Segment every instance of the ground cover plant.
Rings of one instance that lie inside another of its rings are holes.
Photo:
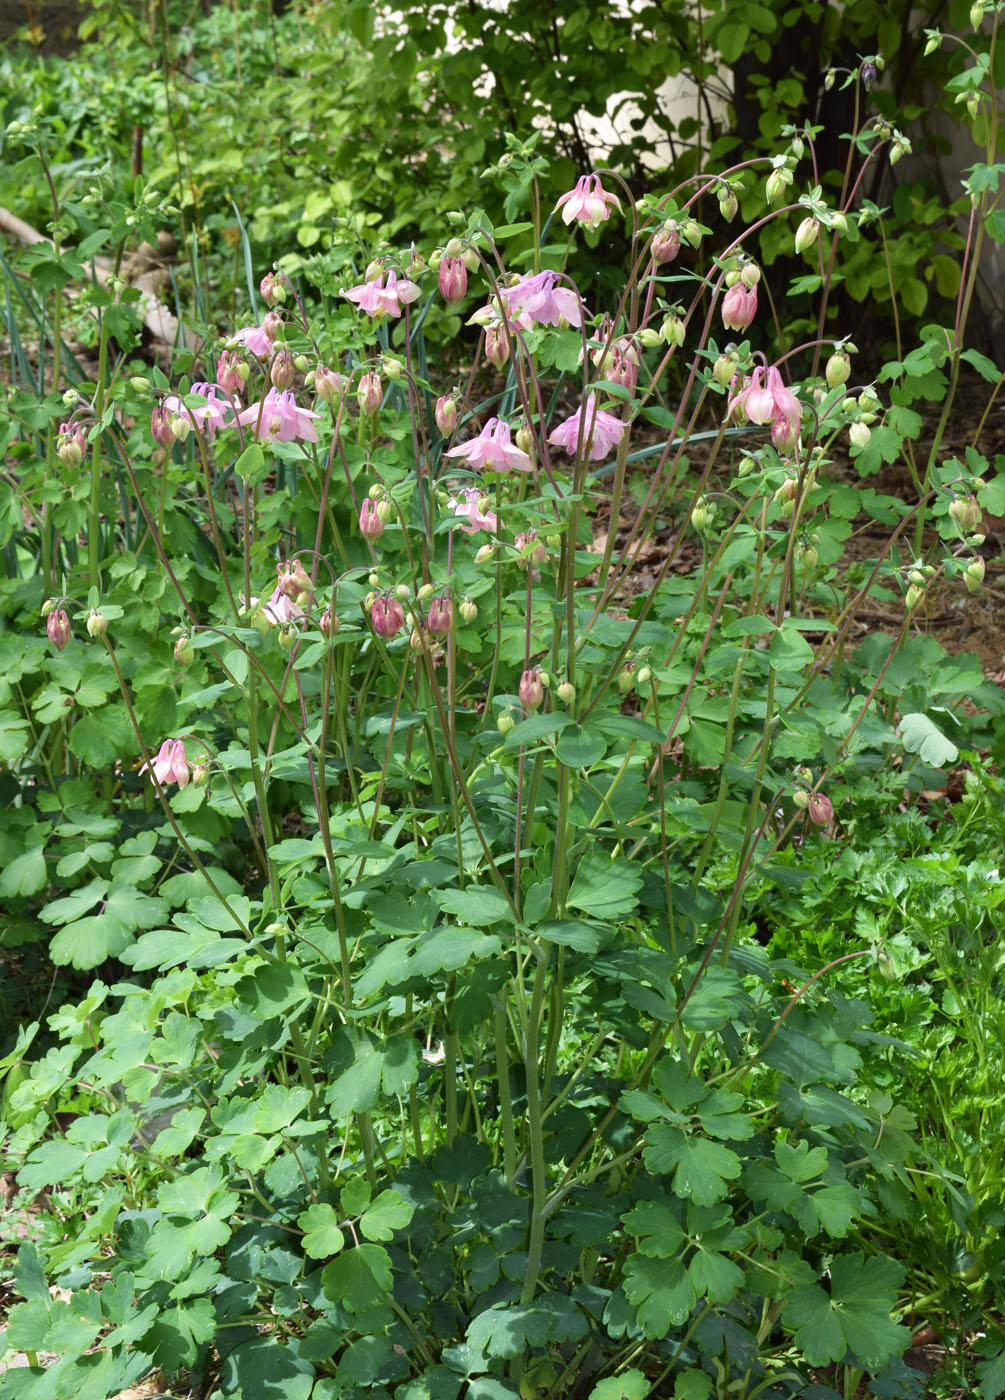
[[[1005,1389],[1000,1178],[1001,959],[998,951],[1001,693],[968,655],[951,655],[921,628],[934,599],[967,597],[985,582],[983,514],[1002,515],[1004,463],[982,455],[981,421],[962,456],[940,449],[963,365],[997,391],[1002,371],[966,339],[982,238],[998,233],[997,11],[974,6],[965,91],[984,142],[967,179],[970,223],[953,310],[865,379],[855,345],[826,329],[837,249],[858,243],[863,180],[903,139],[866,115],[875,57],[834,76],[863,99],[843,185],[824,193],[812,124],[784,132],[777,150],[711,166],[639,198],[615,170],[591,170],[548,197],[551,163],[540,135],[509,135],[473,206],[444,218],[427,253],[371,221],[353,226],[340,279],[319,286],[302,263],[253,268],[247,318],[204,305],[218,338],[139,358],[137,298],[120,272],[128,251],[173,215],[156,187],[87,185],[53,163],[59,120],[44,113],[7,124],[21,179],[49,189],[53,241],[3,264],[9,344],[0,594],[3,951],[7,998],[2,1087],[9,1303],[4,1345],[28,1363],[0,1373],[0,1397],[102,1400],[162,1374],[165,1391],[267,1400],[720,1397],[923,1397],[929,1384],[993,1399]],[[811,329],[797,341],[764,293],[758,240],[784,236],[817,298]],[[923,803],[962,764],[966,800],[943,826]],[[66,344],[67,317],[95,318],[92,376]],[[875,558],[845,557],[861,519],[886,527]],[[890,462],[903,462],[909,491],[897,497],[866,483]],[[924,1325],[943,1345],[941,1378],[917,1354]],[[567,272],[584,241],[599,271],[587,281]],[[111,274],[85,288],[88,259],[110,252]],[[859,619],[878,604],[894,624],[863,636]],[[660,540],[651,587],[632,583]],[[935,437],[921,444],[924,405],[936,404]]]

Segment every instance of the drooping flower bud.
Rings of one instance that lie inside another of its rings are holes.
[[[285,651],[292,651],[298,636],[297,627],[291,622],[286,622],[279,626],[277,634],[277,641],[280,648]]]
[[[285,282],[281,275],[273,272],[267,274],[260,282],[260,293],[263,299],[270,307],[285,301],[287,296]]]
[[[519,697],[526,711],[534,711],[542,704],[544,696],[544,687],[542,683],[540,670],[537,666],[523,672],[518,689]]]
[[[266,314],[261,328],[266,338],[270,341],[274,341],[285,338],[283,319],[277,311],[271,311]]]
[[[457,416],[457,407],[456,400],[451,396],[440,396],[436,401],[434,409],[434,417],[437,428],[443,437],[450,437],[456,428]]]
[[[47,636],[57,651],[61,651],[68,643],[72,634],[71,626],[66,610],[59,608],[49,614],[46,623]]]
[[[969,495],[958,497],[952,501],[949,507],[949,514],[959,528],[962,535],[971,535],[981,523],[982,515],[981,509],[975,497]]]
[[[383,392],[380,378],[376,373],[371,371],[362,375],[357,390],[357,398],[361,411],[367,414],[374,414],[379,410],[383,396]]]
[[[485,332],[485,354],[490,363],[500,369],[509,359],[510,351],[509,341],[502,327],[494,326],[488,326]]]
[[[233,350],[224,350],[218,358],[216,370],[216,382],[229,396],[238,394],[250,376],[250,368],[242,358],[240,352]]]
[[[486,543],[479,548],[475,555],[474,560],[475,564],[480,564],[488,562],[494,557],[495,547],[493,543]]]
[[[738,210],[738,202],[735,192],[730,188],[720,191],[718,198],[720,213],[727,222],[731,222]]]
[[[968,565],[964,573],[964,582],[968,591],[972,593],[978,591],[983,581],[985,574],[985,559],[981,556],[976,556]]]
[[[459,606],[459,610],[462,620],[467,624],[473,623],[477,618],[478,614],[478,610],[477,606],[471,598],[466,596]]]
[[[453,624],[453,604],[450,598],[446,596],[440,596],[433,599],[429,608],[426,624],[428,631],[435,636],[446,636],[450,631]]]
[[[834,816],[833,807],[830,799],[823,792],[814,792],[809,795],[806,807],[807,812],[812,822],[821,827],[829,825],[832,821]]]
[[[855,422],[850,425],[849,430],[849,437],[851,444],[861,449],[869,443],[871,436],[871,431],[868,425],[863,422]]]
[[[291,352],[284,346],[280,346],[276,351],[270,367],[270,378],[273,385],[276,389],[281,391],[289,389],[294,382],[295,374],[295,368]]]
[[[381,360],[381,367],[384,372],[392,383],[397,383],[403,378],[405,371],[405,367],[401,361],[391,356],[383,356]]]
[[[569,705],[574,703],[576,696],[576,691],[574,686],[567,680],[563,680],[556,688],[556,693],[558,697],[564,704]]]
[[[757,307],[757,296],[756,287],[750,289],[741,282],[732,287],[725,293],[721,306],[721,316],[725,328],[739,332],[747,329],[753,321]]]
[[[104,637],[107,631],[107,620],[97,608],[92,608],[89,613],[86,623],[86,629],[89,635],[93,638],[99,638]]]
[[[368,496],[362,503],[359,518],[359,524],[361,532],[364,536],[372,541],[378,540],[384,532],[385,524],[380,514],[378,505]]]
[[[794,242],[795,250],[797,254],[804,252],[818,242],[820,225],[818,220],[814,217],[807,217],[802,220],[797,229]]]
[[[64,466],[71,467],[78,466],[82,460],[86,446],[86,437],[82,425],[68,422],[61,424],[56,446],[56,452]]]
[[[151,432],[154,439],[159,445],[165,448],[170,448],[176,440],[175,434],[171,425],[171,416],[168,410],[158,406],[152,410],[151,423]]]
[[[786,188],[792,181],[792,173],[784,167],[778,167],[767,178],[765,188],[765,196],[768,203],[774,203],[783,196]]]
[[[740,280],[744,286],[752,290],[757,288],[761,278],[761,271],[759,267],[756,263],[748,261],[744,263],[740,271]]]
[[[330,607],[326,607],[321,614],[318,623],[319,629],[324,637],[329,638],[333,637],[338,630],[339,622],[337,615],[332,611]]]
[[[712,372],[714,380],[722,387],[728,387],[737,371],[738,361],[736,355],[725,352],[716,359]]]
[[[344,380],[342,375],[320,363],[315,370],[314,385],[318,396],[328,404],[336,403],[340,400],[345,388]]]
[[[466,265],[461,257],[443,257],[440,262],[438,272],[438,283],[440,292],[447,305],[454,305],[463,300],[467,293],[468,277]]]
[[[633,662],[627,662],[619,673],[617,679],[617,688],[622,695],[627,695],[633,690],[635,683],[635,667]]]
[[[668,219],[665,224],[654,234],[651,246],[651,252],[654,262],[660,265],[673,261],[677,256],[680,250],[681,240],[676,221]]]
[[[507,710],[500,713],[496,721],[498,731],[504,736],[513,730],[516,724],[516,718],[512,711]]]
[[[173,651],[175,661],[180,665],[189,666],[194,659],[194,652],[187,633],[184,633],[177,638]]]
[[[377,634],[385,639],[390,639],[397,635],[404,624],[404,612],[400,602],[394,597],[380,596],[373,602],[370,613],[372,626]]]
[[[837,350],[829,357],[825,367],[825,377],[828,388],[833,389],[846,383],[850,376],[851,366],[850,359],[846,351],[842,348]]]

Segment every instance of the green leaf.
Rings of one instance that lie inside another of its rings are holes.
[[[328,1258],[339,1253],[344,1246],[344,1235],[337,1222],[338,1218],[334,1208],[327,1204],[317,1203],[297,1217],[297,1224],[304,1232],[303,1247],[308,1256],[315,1259]]]
[[[956,763],[960,751],[924,713],[909,712],[901,717],[899,728],[903,745],[906,751],[919,754],[921,761],[938,769]]]
[[[904,1272],[900,1265],[887,1258],[865,1258],[862,1254],[841,1255],[833,1260],[830,1271],[830,1293],[817,1285],[799,1287],[786,1303],[783,1313],[784,1324],[795,1329],[795,1341],[810,1365],[819,1366],[843,1361],[849,1351],[865,1366],[876,1369],[902,1353],[910,1341],[910,1332],[892,1321],[891,1316]]]
[[[411,1219],[414,1207],[395,1190],[383,1190],[360,1217],[360,1230],[367,1239],[373,1241],[391,1240],[395,1231],[404,1228]]]
[[[624,858],[613,860],[600,851],[588,851],[580,860],[567,901],[568,906],[599,919],[614,919],[630,913],[637,903],[637,892],[642,882],[641,872]]]
[[[623,1287],[626,1296],[637,1308],[638,1321],[648,1338],[664,1338],[672,1327],[684,1325],[698,1299],[688,1271],[679,1258],[659,1259],[633,1253],[626,1261]]]
[[[588,768],[601,761],[607,751],[607,741],[597,728],[573,723],[566,727],[559,736],[556,746],[556,752],[558,759],[569,767]]]
[[[7,897],[26,897],[38,892],[46,886],[48,879],[43,845],[39,844],[9,860],[0,874],[0,895]]]
[[[259,483],[267,473],[267,466],[265,454],[259,442],[253,442],[242,452],[234,465],[234,472],[250,485]]]
[[[673,1173],[673,1188],[676,1195],[694,1200],[698,1204],[709,1205],[725,1197],[728,1181],[740,1176],[741,1164],[737,1154],[721,1144],[704,1138],[686,1136],[678,1127],[660,1123],[650,1126],[645,1135],[646,1146],[643,1154],[647,1167],[657,1173]]]
[[[379,1305],[391,1291],[392,1279],[390,1256],[381,1245],[365,1243],[343,1253],[326,1265],[322,1274],[324,1294],[350,1313],[362,1314]]]
[[[418,1046],[410,1036],[396,1036],[385,1042],[374,1041],[367,1033],[346,1027],[339,1033],[331,1054],[335,1066],[341,1068],[328,1087],[326,1098],[333,1116],[340,1119],[356,1112],[367,1111],[375,1106],[381,1091],[393,1097],[405,1093],[418,1077]]]
[[[513,922],[514,916],[511,906],[501,891],[493,886],[470,886],[465,889],[446,890],[436,891],[436,900],[445,911],[453,914],[464,923],[478,926]]]
[[[544,941],[567,947],[590,954],[598,951],[603,941],[605,931],[582,921],[565,919],[567,920],[546,920],[536,925],[533,932]]]
[[[588,1400],[645,1400],[650,1395],[651,1383],[642,1371],[632,1368],[614,1377],[606,1378],[597,1383],[591,1391]]]

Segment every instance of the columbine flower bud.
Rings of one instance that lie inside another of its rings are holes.
[[[738,361],[735,355],[725,352],[717,358],[714,364],[712,374],[715,381],[722,387],[728,387],[737,371]]]
[[[716,513],[716,507],[714,503],[708,502],[704,496],[699,496],[692,511],[691,522],[700,533],[705,531],[711,524]]]
[[[636,681],[637,685],[646,685],[651,681],[652,677],[651,669],[648,665],[644,665],[637,670]]]
[[[176,640],[173,651],[174,659],[179,665],[188,666],[194,659],[195,654],[187,634],[183,633]]]
[[[961,534],[966,535],[972,534],[977,528],[981,522],[982,516],[981,508],[973,496],[962,496],[953,500],[949,507],[949,514],[960,529]]]
[[[467,624],[472,624],[477,618],[478,614],[478,610],[477,606],[471,598],[466,596],[462,601],[458,609],[462,619]]]
[[[651,252],[654,262],[661,265],[672,261],[678,256],[681,240],[676,221],[669,220],[654,234],[651,246]]]
[[[558,697],[564,704],[569,705],[574,703],[576,696],[576,691],[574,686],[567,680],[563,680],[556,688],[556,693]]]
[[[295,375],[295,368],[292,354],[284,345],[276,350],[270,369],[270,378],[273,385],[276,389],[282,391],[290,388],[294,381]]]
[[[461,257],[445,257],[440,260],[438,272],[438,283],[440,292],[447,305],[454,305],[463,300],[467,293],[468,277],[466,265]]]
[[[383,596],[377,598],[373,603],[370,611],[371,623],[375,632],[384,639],[391,639],[400,631],[404,624],[404,612],[400,602],[396,598]]]
[[[93,638],[99,638],[104,636],[107,631],[107,620],[98,609],[92,608],[88,616],[86,623],[86,628],[89,635]]]
[[[402,378],[405,372],[405,368],[401,361],[393,357],[386,356],[382,358],[381,365],[389,380],[395,383],[399,382]]]
[[[79,465],[83,458],[86,442],[86,438],[83,427],[79,424],[66,423],[61,424],[59,436],[57,440],[56,451],[62,463],[69,467],[74,467]]]
[[[359,524],[361,532],[364,536],[373,541],[377,540],[382,536],[385,526],[384,521],[381,517],[378,505],[371,498],[367,497],[362,504],[359,517]]]
[[[547,549],[544,543],[539,540],[536,531],[532,529],[517,535],[514,541],[514,546],[520,553],[519,565],[526,568],[531,565],[537,566],[547,561]]]
[[[415,627],[410,631],[409,638],[409,646],[413,652],[419,652],[427,648],[429,640],[429,634],[423,627]]]
[[[431,599],[435,592],[435,586],[431,583],[425,583],[417,591],[416,596],[416,600],[421,603],[425,603]]]
[[[723,324],[727,329],[739,332],[747,329],[753,321],[757,307],[757,295],[756,288],[749,288],[741,282],[732,287],[725,293],[721,306],[721,315]]]
[[[357,398],[361,411],[367,414],[374,414],[379,410],[383,396],[382,386],[379,376],[373,372],[369,372],[362,375],[357,390]]]
[[[905,596],[905,607],[907,611],[912,611],[924,595],[924,588],[916,584],[912,584],[907,590]]]
[[[453,624],[453,604],[450,598],[446,596],[441,596],[433,599],[428,612],[426,623],[428,631],[435,636],[446,636],[450,631]]]
[[[728,189],[718,195],[719,208],[723,218],[730,223],[738,211],[738,201],[736,196],[732,189]]]
[[[984,5],[982,0],[978,0],[971,6],[969,15],[971,26],[975,31],[979,30],[982,26],[984,15]]]
[[[768,203],[774,203],[783,197],[786,188],[792,179],[791,173],[783,168],[777,168],[767,177],[765,188],[765,196]]]
[[[687,242],[690,247],[697,248],[701,241],[702,237],[701,229],[697,222],[693,219],[688,219],[680,230],[683,240]]]
[[[56,610],[58,603],[56,599],[50,597],[43,603],[40,615],[43,620],[47,618]]]
[[[377,501],[376,510],[379,519],[386,525],[394,516],[394,506],[390,499],[385,497]]]
[[[194,788],[201,788],[207,784],[209,772],[209,767],[207,763],[198,763],[191,766],[191,781]]]
[[[151,424],[151,432],[154,439],[159,445],[165,448],[170,448],[176,440],[174,432],[171,426],[171,417],[168,411],[159,406],[152,409]]]
[[[800,543],[795,546],[794,553],[795,560],[802,565],[807,572],[811,572],[816,568],[819,557],[818,551],[814,545]]]
[[[985,560],[980,556],[976,556],[968,565],[964,573],[964,582],[968,592],[976,592],[982,584],[985,574]]]
[[[216,382],[228,395],[238,394],[250,375],[250,368],[242,359],[240,352],[232,350],[224,350],[218,358],[216,369]]]
[[[275,311],[269,311],[263,319],[262,330],[269,340],[285,339],[284,325],[282,317]]]
[[[534,667],[523,672],[518,689],[519,698],[525,709],[529,711],[536,710],[542,704],[544,696],[544,688],[539,667]]]
[[[626,695],[631,692],[634,687],[635,681],[635,670],[634,663],[629,662],[622,669],[617,678],[617,688],[621,694]]]
[[[796,789],[793,794],[793,804],[797,809],[804,810],[808,807],[810,794],[803,789]]]
[[[314,373],[314,386],[319,397],[327,403],[331,404],[339,401],[344,391],[345,385],[342,375],[332,370],[323,364],[319,364]]]
[[[675,310],[671,310],[664,319],[660,332],[662,340],[669,346],[681,347],[686,337],[686,327],[684,321]]]
[[[794,245],[796,254],[801,253],[814,246],[819,238],[819,221],[814,217],[806,217],[799,225],[795,235]]]
[[[512,731],[516,724],[516,718],[512,712],[508,710],[499,714],[496,722],[498,731],[503,735],[505,735]]]
[[[509,343],[502,327],[488,326],[485,332],[485,354],[490,363],[499,368],[506,364],[510,353]]]
[[[847,382],[851,368],[850,359],[845,349],[838,349],[830,356],[825,367],[825,377],[828,388],[833,389]]]
[[[833,807],[829,798],[823,792],[816,792],[809,795],[806,808],[808,814],[812,822],[819,826],[825,826],[830,824],[834,816]]]
[[[329,638],[333,637],[338,630],[339,622],[337,614],[333,613],[330,607],[326,607],[321,614],[318,623],[319,629],[324,637]]]
[[[940,31],[935,30],[933,31],[927,31],[928,37],[923,53],[923,57],[927,57],[938,50],[941,46],[942,38]],[[977,26],[971,26],[976,28]]]
[[[298,635],[296,627],[292,623],[288,622],[280,625],[277,635],[277,641],[280,648],[285,651],[289,651],[293,649]]]
[[[183,442],[187,439],[192,429],[192,425],[191,421],[185,413],[177,413],[170,417],[170,428],[176,440]]]
[[[831,227],[837,232],[842,235],[847,234],[848,228],[848,220],[845,214],[839,211],[834,211],[830,217]]]
[[[434,418],[438,429],[443,437],[450,437],[455,430],[457,419],[457,405],[455,399],[451,396],[442,396],[437,399],[434,409]]]
[[[861,449],[867,445],[871,437],[871,431],[868,425],[863,422],[857,422],[851,424],[849,428],[849,438],[851,443]]]
[[[490,561],[494,556],[495,548],[492,543],[486,543],[479,548],[475,555],[474,560],[475,564],[481,564]]]
[[[61,651],[68,643],[72,634],[71,624],[65,609],[59,608],[49,614],[46,625],[47,636],[57,650]]]
[[[286,288],[284,280],[281,275],[273,272],[262,278],[260,285],[260,293],[263,299],[270,307],[286,301]]]

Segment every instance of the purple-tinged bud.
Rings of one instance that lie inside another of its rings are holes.
[[[86,623],[86,629],[89,635],[93,638],[99,638],[104,637],[107,631],[107,620],[97,608],[92,608],[88,616]]]
[[[368,497],[362,503],[359,518],[359,524],[361,532],[364,536],[372,541],[378,540],[384,532],[385,524],[380,514],[378,504]]]
[[[176,440],[175,434],[171,425],[171,413],[159,406],[152,409],[151,424],[151,432],[154,439],[159,445],[165,448],[170,448]]]
[[[451,396],[441,396],[436,401],[434,409],[434,417],[437,428],[443,437],[450,437],[455,430],[457,419],[457,405],[455,399]]]
[[[260,281],[260,294],[268,306],[274,306],[285,301],[287,295],[285,282],[281,275],[271,271]]]
[[[218,358],[216,370],[216,382],[226,393],[232,396],[238,394],[250,375],[250,370],[238,351],[224,350]]]
[[[470,597],[465,597],[459,606],[459,611],[462,619],[467,625],[472,623],[477,619],[478,613],[478,607]]]
[[[277,311],[271,311],[266,314],[262,324],[262,329],[266,337],[271,341],[284,338],[284,321]]]
[[[174,659],[179,665],[188,666],[194,659],[194,652],[187,634],[182,634],[177,638],[173,651]]]
[[[453,604],[450,598],[446,596],[440,596],[433,599],[430,605],[426,623],[428,631],[435,636],[446,636],[450,631],[453,624]]]
[[[46,626],[47,636],[57,651],[61,651],[68,643],[72,634],[71,626],[66,610],[59,608],[48,615]]]
[[[438,273],[439,291],[448,305],[454,305],[463,300],[467,293],[468,275],[466,266],[462,258],[443,257],[440,262]]]
[[[394,597],[380,596],[373,602],[371,609],[371,623],[376,633],[383,638],[389,640],[398,634],[404,624],[404,612],[400,602]]]
[[[74,467],[79,465],[83,459],[86,443],[86,437],[82,425],[66,422],[61,425],[56,447],[56,451],[62,463],[68,467]]]
[[[277,390],[283,391],[288,389],[292,386],[295,376],[295,368],[292,354],[284,345],[276,350],[270,369],[270,378],[273,385]]]
[[[330,607],[326,607],[321,614],[319,621],[319,629],[325,638],[332,638],[338,630],[339,622],[337,614],[333,613]]]
[[[823,792],[814,792],[809,795],[806,808],[808,814],[812,822],[818,826],[827,826],[832,822],[834,815],[833,807],[830,799]]]
[[[721,315],[724,326],[728,329],[739,332],[747,329],[753,321],[757,307],[757,294],[756,287],[749,288],[741,281],[726,292],[721,305]]]
[[[668,220],[653,236],[651,247],[651,254],[655,263],[660,265],[673,261],[678,255],[681,244],[681,239],[676,221]]]
[[[367,414],[374,414],[379,410],[383,396],[382,384],[378,375],[372,371],[362,375],[357,390],[357,398],[361,411]]]
[[[488,326],[485,332],[485,354],[490,363],[500,369],[509,359],[510,351],[509,342],[502,327]]]
[[[542,683],[540,669],[537,667],[523,671],[518,690],[519,697],[526,711],[534,711],[542,704],[544,696],[544,687]]]
[[[339,401],[344,391],[345,383],[342,375],[320,363],[315,372],[314,384],[318,396],[328,404]]]

